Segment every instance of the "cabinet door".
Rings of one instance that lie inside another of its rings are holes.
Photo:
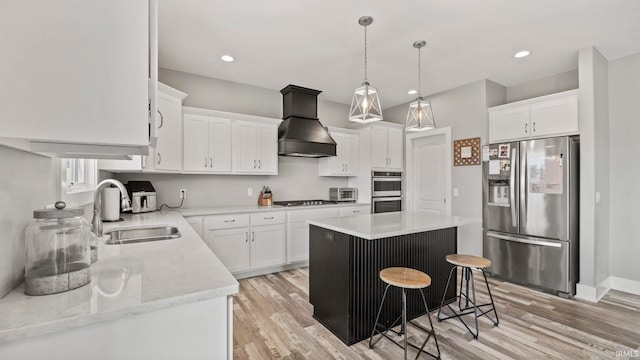
[[[251,122],[239,121],[235,121],[233,124],[233,158],[234,172],[253,173],[257,171],[258,167],[258,161],[256,154],[257,150],[258,132],[256,124]]]
[[[490,143],[528,138],[530,134],[529,123],[529,106],[523,106],[519,107],[500,110],[495,110],[490,112]]]
[[[148,114],[149,44],[149,1],[111,1],[94,1],[89,4],[70,1],[45,1],[41,2],[19,1],[2,2],[0,14],[0,30],[3,56],[0,57],[0,96],[2,103],[0,110],[0,126],[2,137],[40,140],[50,142],[110,145],[149,146]]]
[[[278,168],[277,139],[278,141],[277,133],[278,129],[277,126],[270,125],[258,124],[257,126],[256,133],[258,145],[256,153],[256,157],[258,161],[257,172],[262,173],[277,174]]]
[[[181,134],[182,114],[182,107],[180,101],[159,92],[158,97],[158,104],[159,118],[157,122],[158,127],[157,140],[157,144],[153,152],[154,156],[154,160],[153,167],[157,170],[166,170],[177,171],[181,170],[182,152],[182,138]]]
[[[273,266],[281,265],[285,263],[285,225],[270,225],[262,226],[252,227],[250,236],[251,240],[251,268],[255,269]]]
[[[372,168],[386,168],[388,164],[387,139],[387,128],[380,126],[372,126],[372,142]]]
[[[346,165],[345,168],[345,175],[356,176],[358,175],[359,149],[359,139],[357,135],[346,135],[344,138],[344,161]]]
[[[201,238],[206,242],[203,237],[203,217],[201,216],[194,216],[192,217],[185,217],[185,219],[198,235]]]
[[[209,123],[209,171],[230,172],[231,170],[231,138],[232,134],[231,125],[231,121],[228,119],[210,118]]]
[[[184,115],[183,132],[183,157],[184,155],[183,165],[185,171],[209,171],[209,131],[208,133],[209,121],[207,116],[189,115]]]
[[[403,166],[403,129],[389,128],[387,138],[388,142],[387,149],[389,161],[387,167],[387,168],[391,169],[402,170]]]
[[[287,236],[288,244],[288,263],[291,263],[303,261],[307,261],[309,257],[309,225],[305,222],[288,223],[288,232]]]
[[[336,175],[342,175],[346,170],[346,165],[345,156],[347,149],[346,138],[346,134],[332,133],[331,136],[335,140],[336,144],[336,157],[329,157],[329,170],[331,174]]]
[[[576,95],[562,98],[544,101],[531,105],[530,110],[530,124],[532,136],[543,136],[569,134],[578,133],[579,128],[578,111],[578,99]]]
[[[251,265],[251,246],[249,242],[249,228],[236,228],[225,230],[207,230],[206,239],[208,245],[214,253],[221,261],[231,273],[249,270]]]

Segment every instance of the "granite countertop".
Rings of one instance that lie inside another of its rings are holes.
[[[269,211],[290,211],[312,209],[329,208],[355,206],[370,206],[370,203],[359,203],[341,202],[343,203],[321,205],[299,206],[295,206],[289,207],[276,205],[270,206],[247,205],[241,206],[227,206],[204,208],[179,209],[180,213],[185,217],[194,216],[217,215],[247,213]]]
[[[465,218],[457,216],[450,216],[433,214],[428,212],[397,212],[373,214],[365,214],[347,217],[315,220],[307,220],[308,224],[325,228],[331,230],[371,240],[395,236],[435,230],[477,223],[481,223],[480,219]]]
[[[80,288],[62,293],[42,296],[28,296],[24,294],[24,283],[0,300],[0,343],[8,342],[96,323],[164,309],[237,293],[239,289],[238,282],[177,211],[156,212],[122,216],[126,221],[115,223],[104,223],[104,231],[112,228],[166,224],[176,225],[183,236],[177,239],[118,245],[104,245],[104,237],[100,240],[99,261],[91,266],[92,282]]]

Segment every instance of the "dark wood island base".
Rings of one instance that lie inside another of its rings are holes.
[[[346,344],[351,345],[370,337],[385,286],[379,277],[379,272],[384,268],[397,266],[413,268],[424,272],[432,278],[432,285],[424,290],[430,311],[437,310],[440,305],[449,273],[453,266],[445,261],[446,255],[457,253],[457,228],[453,227],[371,240],[339,232],[310,224],[309,299],[314,308],[313,316]],[[400,289],[390,287],[387,300],[380,316],[380,324],[387,326],[396,320],[401,310]],[[425,314],[419,291],[407,291],[407,320],[413,319]],[[447,303],[456,299],[456,286],[451,286],[445,297]]]

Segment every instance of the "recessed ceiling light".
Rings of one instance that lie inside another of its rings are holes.
[[[530,53],[530,51],[525,50],[517,52],[514,56],[516,58],[522,58],[528,56]]]
[[[234,61],[234,58],[232,56],[228,55],[224,55],[220,57],[222,58],[221,59],[226,62],[230,62]]]
[[[417,90],[411,89],[413,90],[409,90],[408,93],[410,95],[412,95],[417,94]]]

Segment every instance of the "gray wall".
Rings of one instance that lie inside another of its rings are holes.
[[[35,155],[1,146],[0,148],[0,198],[0,229],[0,299],[23,281],[25,258],[25,230],[32,219],[33,210],[43,207],[54,202],[56,196],[55,179],[57,162],[50,158]]]
[[[506,101],[508,103],[522,100],[551,94],[564,91],[575,89],[579,87],[578,70],[577,69],[531,81],[511,86],[506,88]]]
[[[640,163],[637,158],[640,153],[640,143],[637,137],[640,132],[640,123],[638,115],[638,103],[640,91],[640,53],[627,57],[615,60],[609,62],[609,112],[610,173],[610,268],[611,276],[640,281],[640,223],[637,215],[640,202],[640,187],[637,182],[640,177]]]
[[[259,191],[263,185],[270,186],[274,193],[275,200],[317,199],[329,199],[329,187],[347,186],[347,178],[318,176],[318,159],[290,157],[279,157],[279,176],[204,175],[114,174],[117,179],[125,182],[131,180],[151,180],[158,193],[158,203],[175,206],[180,204],[179,189],[187,189],[187,198],[183,206],[187,208],[244,205],[256,204]],[[282,96],[279,91],[262,88],[165,69],[160,69],[160,81],[189,95],[183,103],[188,106],[275,118],[282,118]],[[318,116],[324,126],[344,127],[348,116],[349,106],[333,102],[319,100]],[[253,188],[254,192],[253,196],[247,196],[247,188]]]
[[[451,127],[452,140],[476,137],[481,137],[481,143],[485,144],[488,140],[488,117],[486,109],[489,98],[492,103],[505,103],[505,89],[500,85],[484,80],[482,80],[439,93],[427,96],[432,105],[437,128]],[[454,166],[452,172],[452,188],[459,189],[459,197],[452,197],[452,214],[462,216],[475,218],[479,220],[482,218],[482,165],[475,166]],[[480,223],[459,228],[458,252],[482,255],[482,225]],[[401,123],[405,122],[408,107],[408,103],[383,110],[383,114],[386,121]],[[487,96],[488,91],[491,95]]]

